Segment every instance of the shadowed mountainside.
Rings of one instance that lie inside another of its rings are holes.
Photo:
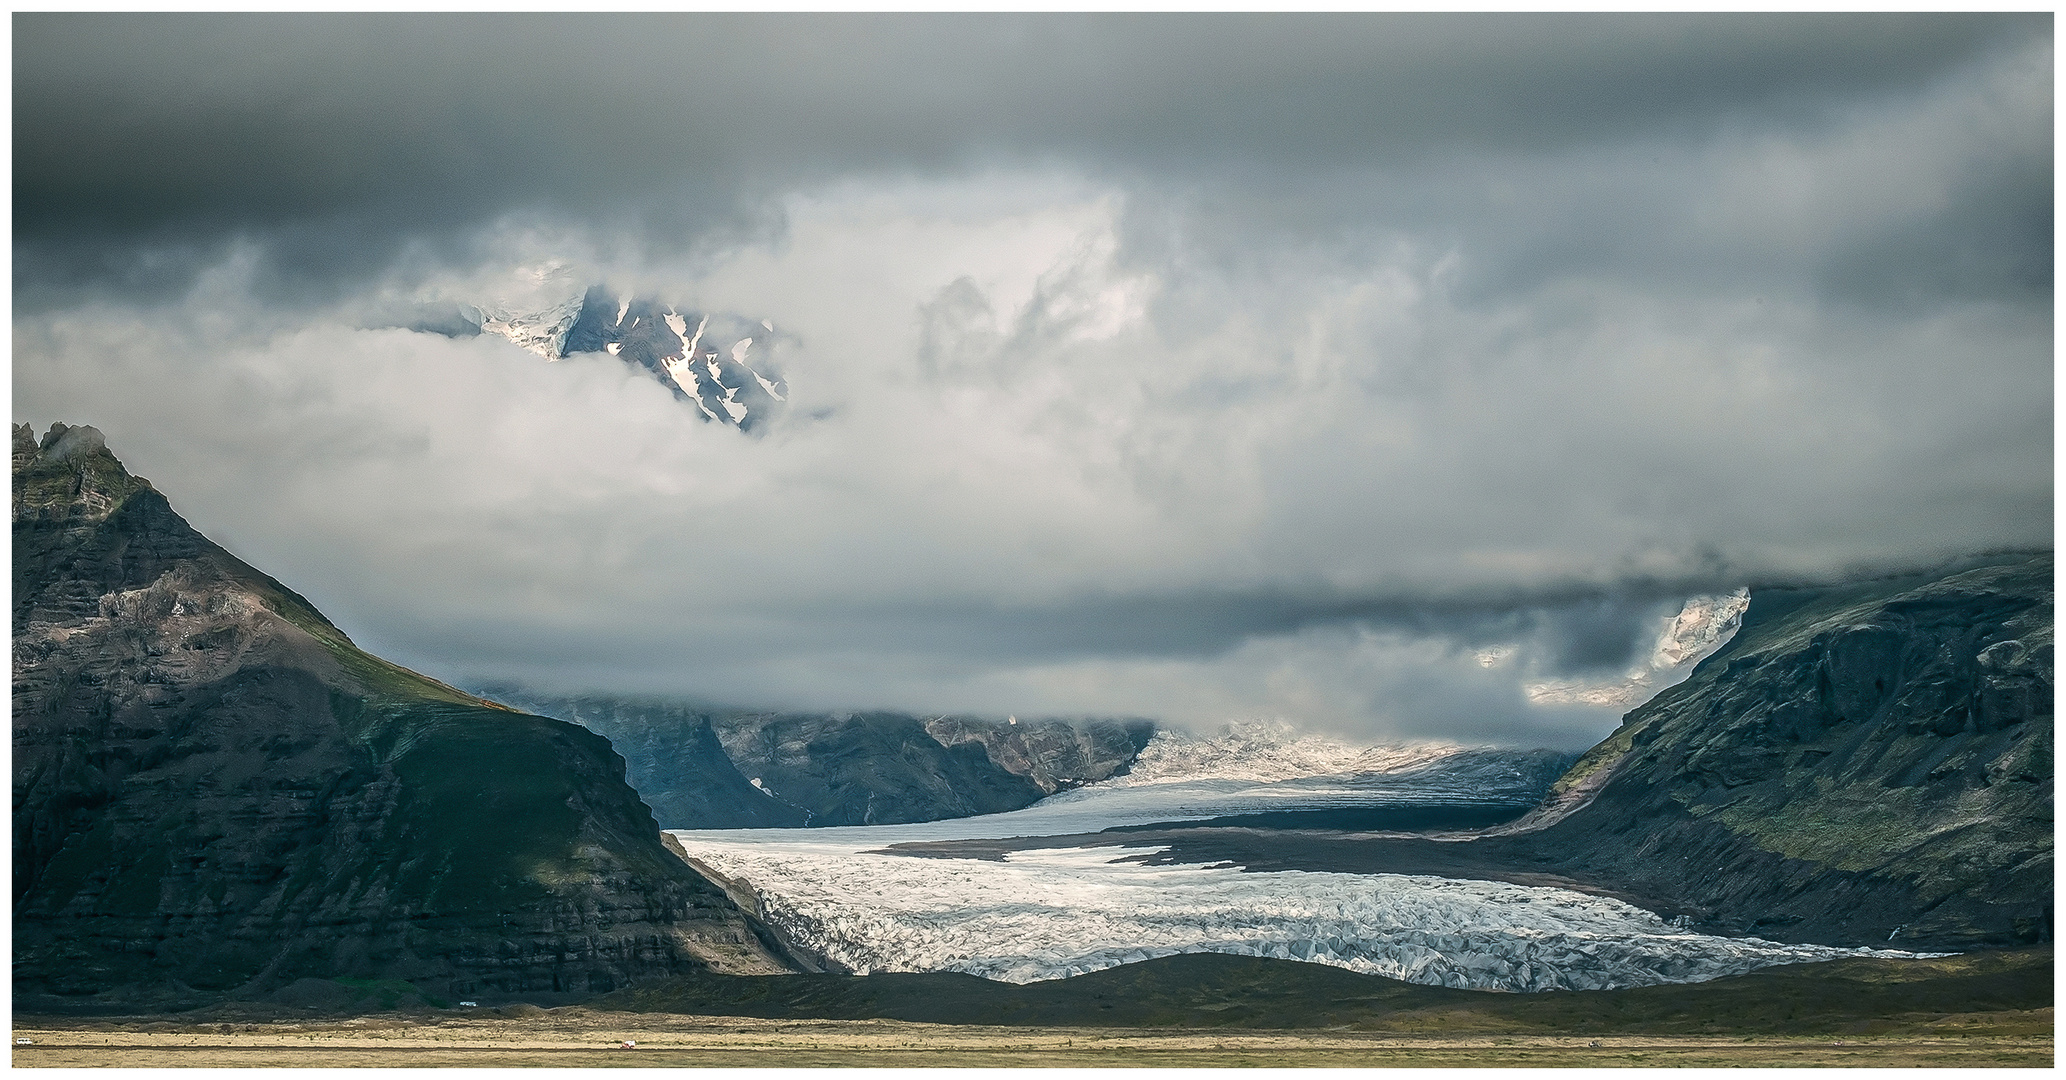
[[[25,424],[13,430],[14,979],[17,1007],[63,1000],[181,1001],[232,992],[249,996],[303,977],[405,979],[454,997],[490,992],[587,995],[645,978],[701,971],[774,972],[791,969],[757,924],[668,850],[605,740],[577,726],[512,711],[363,653],[302,598],[196,533],[146,480],[129,475],[93,428],[55,425],[40,443]]]
[[[489,692],[538,713],[576,722],[606,737],[627,762],[627,777],[666,828],[690,829],[868,825],[926,821],[1018,810],[1052,793],[1123,773],[1155,731],[1151,721],[1030,721],[1005,723],[946,716],[926,721],[900,713],[793,714],[715,710],[660,699],[537,696],[498,686]]]
[[[2004,560],[1928,578],[1863,583],[1820,590],[1771,590],[1756,594],[1737,637],[1685,683],[1630,714],[1616,734],[1583,757],[1551,792],[1542,841],[1567,848],[1575,865],[1684,899],[1708,921],[1763,935],[1805,933],[1860,943],[1934,943],[1952,947],[1999,946],[2050,940],[2053,896],[2053,561],[2050,553]]]

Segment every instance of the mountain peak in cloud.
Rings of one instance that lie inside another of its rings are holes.
[[[607,353],[670,388],[677,400],[692,403],[704,419],[753,432],[786,403],[789,387],[769,356],[775,336],[771,320],[697,310],[657,299],[617,293],[601,285],[582,287],[567,264],[554,262],[516,270],[514,288],[478,303],[416,310],[404,325],[409,329],[452,336],[490,335],[504,339],[551,362],[582,354]]]

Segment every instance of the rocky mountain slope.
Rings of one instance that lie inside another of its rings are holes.
[[[1113,776],[1127,768],[1155,732],[1149,721],[993,721],[956,717],[919,718],[895,713],[785,714],[711,710],[677,702],[606,697],[552,698],[496,687],[492,693],[533,711],[579,723],[606,737],[627,762],[627,776],[666,828],[751,828],[909,823],[1016,810],[1061,790]]]
[[[1615,735],[1583,757],[1559,783],[1534,824],[1577,866],[1680,898],[1709,918],[1764,935],[1806,933],[1852,940],[1996,945],[2049,940],[2052,910],[2053,559],[2047,554],[2002,559],[1944,574],[1815,590],[1766,590],[1755,593],[1739,634],[1687,681],[1629,715]]]
[[[525,993],[589,994],[649,977],[703,970],[749,973],[791,970],[763,929],[669,851],[606,741],[575,725],[515,712],[364,654],[300,596],[219,548],[189,526],[148,482],[128,474],[93,428],[55,425],[41,441],[23,424],[13,440],[14,1000],[166,1002],[233,991],[249,995],[305,977],[404,979],[458,999]]]
[[[1610,892],[1667,915],[1685,915],[1702,929],[1821,944],[1963,949],[2050,941],[2053,903],[2053,558],[2046,552],[1979,559],[1931,573],[1822,588],[1754,590],[1739,633],[1682,683],[1628,714],[1620,728],[1561,777],[1536,812],[1465,842],[1311,834],[1258,840],[1230,829],[1147,832],[1127,842],[1169,847],[1156,861],[1236,860],[1254,870],[1298,869],[1437,874],[1569,886]]]
[[[650,298],[618,297],[599,287],[588,289],[558,346],[562,355],[605,352],[645,372],[673,389],[677,397],[694,403],[705,419],[752,430],[786,401],[787,388],[780,375],[753,351],[758,340],[762,358],[768,351],[764,340],[774,332],[771,323],[755,324],[734,316],[686,311]]]

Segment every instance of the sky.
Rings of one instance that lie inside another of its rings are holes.
[[[1613,729],[1621,709],[1530,700],[1530,683],[1625,675],[1687,597],[1928,565],[1959,554],[2052,544],[2052,20],[2050,15],[161,15],[14,15],[14,421],[91,423],[202,532],[307,596],[365,648],[459,685],[678,696],[735,707],[1155,718],[1200,727],[1258,718],[1370,741],[1435,739],[1579,748]],[[790,387],[784,410],[750,434],[721,425],[606,354],[548,361],[501,338],[411,331],[410,311],[526,303],[589,284],[776,328],[754,346]]]

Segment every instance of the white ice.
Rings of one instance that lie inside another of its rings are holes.
[[[1174,953],[1217,952],[1317,962],[1423,984],[1510,991],[1605,988],[1699,981],[1777,964],[1859,955],[1860,951],[1695,934],[1623,902],[1560,889],[1417,876],[1287,872],[1254,874],[1227,867],[1147,866],[1122,860],[1143,852],[1111,848],[1014,851],[1005,862],[931,859],[854,852],[849,844],[767,831],[721,843],[704,834],[677,834],[691,854],[725,876],[749,882],[761,898],[763,914],[798,943],[849,971],[958,971],[1015,983],[1063,977]]]
[[[669,327],[684,344],[683,359],[691,364],[695,360],[700,339],[707,326],[708,316],[704,316],[699,322],[693,336],[689,335],[686,326],[685,317],[671,311],[662,316]]]
[[[1772,965],[1855,955],[1915,955],[1881,950],[1849,950],[1693,933],[1620,901],[1560,889],[1416,876],[1294,872],[1249,873],[1227,866],[1146,866],[1130,861],[1148,849],[1078,848],[1012,852],[1003,862],[870,853],[902,842],[1083,834],[1119,825],[1201,819],[1234,813],[1350,806],[1407,806],[1511,796],[1523,779],[1499,752],[1448,747],[1351,747],[1240,732],[1256,756],[1245,771],[1220,753],[1227,742],[1171,735],[1129,775],[1048,798],[1017,812],[918,824],[845,828],[672,831],[691,855],[724,876],[751,884],[766,916],[795,941],[854,971],[960,971],[1015,983],[1056,978],[1180,952],[1221,952],[1318,962],[1425,984],[1517,991],[1599,988],[1699,981]],[[1280,775],[1300,759],[1350,768],[1325,775]]]

